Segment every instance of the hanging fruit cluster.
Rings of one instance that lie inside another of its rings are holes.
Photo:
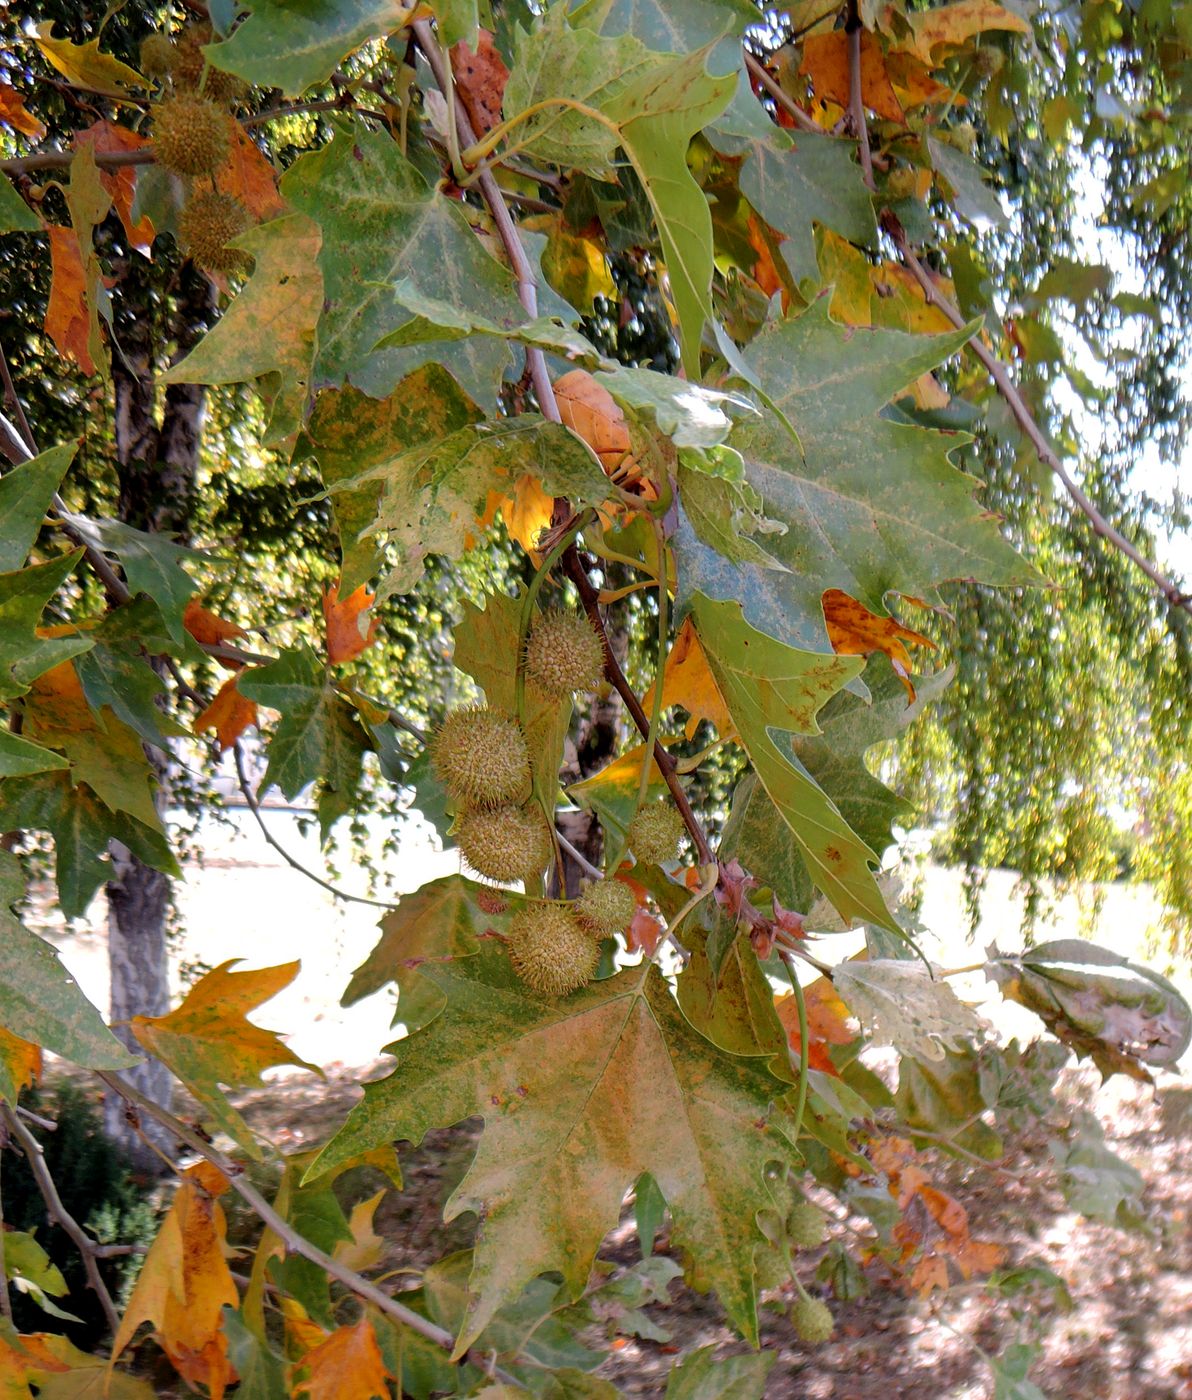
[[[238,198],[219,189],[217,177],[233,153],[235,134],[231,110],[247,96],[248,87],[240,78],[210,66],[203,49],[213,38],[210,25],[196,23],[172,36],[154,32],[143,41],[140,54],[142,71],[160,84],[161,96],[153,110],[152,132],[156,162],[183,181],[184,202],[177,227],[182,248],[199,266],[212,273],[226,274],[238,271],[248,262],[247,255],[229,244],[253,222],[248,210]]]

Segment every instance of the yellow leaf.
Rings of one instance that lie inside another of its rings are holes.
[[[353,1326],[339,1328],[291,1367],[291,1377],[302,1377],[293,1381],[294,1396],[309,1395],[311,1400],[388,1400],[389,1392],[387,1381],[392,1374],[385,1366],[370,1319],[366,1316]]]
[[[560,219],[553,221],[542,256],[542,271],[548,282],[567,301],[578,308],[590,308],[598,295],[612,300],[618,293],[601,243],[574,231]]]
[[[318,1347],[329,1335],[326,1330],[310,1319],[303,1305],[296,1299],[282,1295],[277,1301],[284,1319],[287,1338],[297,1352],[305,1354]],[[276,1246],[273,1252],[276,1257],[284,1257],[284,1245],[274,1236]]]
[[[348,1224],[352,1237],[350,1241],[339,1240],[335,1245],[334,1259],[357,1272],[361,1272],[377,1266],[383,1256],[385,1248],[385,1240],[376,1234],[373,1223],[377,1208],[387,1192],[387,1188],[383,1188],[372,1197],[355,1205],[350,1214]]]
[[[73,85],[117,99],[126,97],[131,90],[146,89],[149,85],[139,73],[110,55],[100,52],[98,38],[80,46],[68,40],[52,38],[53,22],[37,25],[36,44],[50,64]]]
[[[42,1068],[42,1053],[39,1046],[20,1037],[0,1026],[0,1097],[7,1097],[13,1103],[20,1090],[34,1083],[40,1076]],[[0,1398],[4,1391],[0,1386]]]
[[[112,1348],[113,1364],[143,1323],[150,1322],[159,1344],[181,1376],[193,1385],[206,1385],[212,1400],[221,1400],[227,1386],[237,1378],[228,1358],[226,1339],[221,1329],[223,1306],[238,1307],[239,1297],[226,1260],[226,1219],[215,1195],[228,1184],[205,1163],[186,1172],[168,1213],[146,1257]]]
[[[708,720],[722,739],[732,738],[736,732],[728,709],[716,685],[692,622],[689,616],[682,625],[668,657],[664,674],[662,699],[664,706],[679,705],[686,709],[689,715],[685,731],[687,738],[692,738],[701,720]],[[652,686],[643,701],[647,714],[652,712],[653,692]]]
[[[520,477],[511,496],[500,497],[492,503],[494,516],[499,510],[510,536],[530,554],[536,556],[538,542],[543,531],[550,527],[553,510],[553,498],[544,490],[536,477],[527,473]]]
[[[909,677],[912,661],[904,642],[936,650],[935,643],[925,636],[903,626],[894,618],[875,615],[858,601],[840,590],[832,589],[824,591],[822,602],[828,636],[834,651],[843,655],[869,655],[879,650],[889,657],[893,668],[900,678],[911,702],[915,700],[915,690]]]
[[[276,1032],[265,1030],[248,1021],[245,1014],[291,983],[301,965],[296,961],[273,967],[236,972],[230,970],[238,960],[232,959],[209,972],[192,987],[180,1006],[162,1017],[132,1017],[130,1029],[143,1047],[165,1063],[210,1112],[216,1124],[257,1160],[262,1154],[247,1125],[221,1092],[220,1085],[241,1087],[256,1084],[265,1069],[288,1063],[313,1069],[284,1046]]]
[[[954,4],[906,13],[905,19],[911,30],[911,40],[898,46],[910,49],[928,66],[934,66],[937,60],[933,50],[940,47],[960,47],[976,34],[992,30],[1029,33],[1030,27],[1026,21],[993,0],[960,0]]]
[[[134,221],[132,211],[136,188],[137,172],[134,167],[124,167],[115,170],[99,172],[99,179],[110,197],[132,246],[147,255],[152,244],[155,231],[151,220],[145,215]],[[137,150],[149,144],[148,139],[129,129],[105,120],[100,120],[75,135],[74,144],[77,150],[89,144],[94,152],[105,153],[127,152]]]

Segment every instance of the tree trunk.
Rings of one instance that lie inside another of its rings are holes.
[[[173,346],[179,359],[200,338],[210,319],[213,299],[210,283],[189,265],[183,269],[172,298],[153,285],[159,269],[132,255],[120,267],[121,292],[113,367],[120,520],[139,529],[189,537],[204,401],[202,386],[172,385],[165,392],[161,426],[157,425],[155,379],[162,366],[166,347]],[[136,1015],[157,1016],[169,1009],[168,918],[173,896],[169,877],[141,862],[119,842],[110,846],[112,877],[107,886],[109,921],[110,1012],[115,1034],[133,1049],[143,1053],[122,1023]],[[110,1094],[105,1104],[105,1127],[143,1173],[158,1174],[164,1166],[144,1137],[168,1151],[172,1144],[154,1122],[142,1122],[137,1130],[126,1120],[124,1101]],[[127,1074],[133,1084],[155,1102],[169,1109],[173,1079],[161,1063],[150,1059]],[[160,814],[166,813],[169,791],[169,755],[145,748],[156,777],[155,800]]]

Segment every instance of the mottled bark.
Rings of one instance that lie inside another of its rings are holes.
[[[141,530],[189,537],[205,392],[195,385],[171,385],[162,397],[160,425],[155,378],[169,358],[179,358],[198,340],[209,322],[213,301],[210,284],[188,267],[168,294],[157,289],[158,270],[134,255],[119,265],[120,293],[113,370],[120,520]],[[121,1023],[136,1015],[159,1015],[169,1009],[168,924],[172,893],[169,878],[141,861],[118,842],[110,847],[112,877],[107,886],[109,917],[110,1014],[116,1034],[133,1049],[141,1051]],[[145,1173],[159,1172],[164,1165],[144,1140],[144,1136],[168,1149],[169,1141],[157,1124],[141,1123],[139,1133],[126,1121],[123,1101],[111,1095],[105,1105],[105,1127]],[[171,1106],[172,1078],[161,1064],[150,1059],[127,1074],[143,1093],[165,1108]],[[155,798],[159,812],[165,814],[169,792],[169,755],[146,748],[156,777]]]

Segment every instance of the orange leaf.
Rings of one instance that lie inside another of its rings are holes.
[[[228,162],[214,175],[216,190],[239,199],[256,221],[265,221],[285,213],[288,207],[277,191],[277,173],[248,133],[235,121],[229,124],[231,147]]]
[[[810,36],[804,41],[803,56],[799,72],[811,78],[817,99],[834,102],[843,108],[848,107],[850,92],[847,40],[845,30],[834,30],[827,34]],[[864,105],[878,116],[905,125],[904,113],[886,71],[884,55],[876,37],[865,30],[861,36],[861,86]]]
[[[363,617],[373,605],[376,597],[362,584],[341,602],[338,596],[338,583],[328,588],[323,599],[323,609],[325,618],[328,662],[333,665],[351,660],[362,653],[376,639],[377,623],[375,619],[369,619],[366,631],[361,626]]]
[[[386,1366],[377,1343],[371,1320],[366,1316],[353,1326],[341,1327],[302,1357],[290,1370],[294,1396],[309,1395],[312,1400],[386,1400],[390,1393],[386,1381],[393,1375]],[[303,1378],[295,1380],[301,1371]]]
[[[478,38],[478,47],[475,52],[462,42],[455,45],[451,52],[457,94],[462,100],[477,136],[482,137],[500,122],[503,94],[510,72],[494,45],[492,33],[481,28]]]
[[[986,1273],[998,1268],[1005,1260],[1009,1251],[1003,1246],[991,1241],[967,1240],[950,1254],[964,1278],[968,1279],[975,1273]]]
[[[880,617],[870,612],[864,605],[837,588],[824,591],[822,602],[829,639],[836,654],[867,656],[878,650],[886,654],[908,693],[909,702],[914,703],[916,693],[909,677],[912,662],[904,642],[936,650],[935,644],[928,638],[901,625],[893,617]]]
[[[42,1069],[42,1052],[39,1046],[20,1037],[0,1026],[0,1060],[5,1076],[17,1092],[35,1082],[40,1076]],[[0,1396],[4,1391],[0,1386]]]
[[[736,732],[728,708],[717,688],[690,616],[682,625],[667,659],[663,682],[663,706],[680,705],[690,713],[685,730],[687,738],[692,738],[701,720],[705,719],[713,724],[721,738],[732,738]],[[643,701],[647,714],[651,712],[654,691],[652,686]]]
[[[855,1034],[847,1027],[848,1009],[836,994],[828,978],[819,978],[804,989],[804,994],[809,1036],[808,1065],[812,1068],[838,1076],[838,1072],[825,1046],[832,1044],[843,1045],[855,1040]],[[796,1054],[802,1053],[797,1004],[792,993],[775,998],[775,1009],[787,1033],[789,1044]]]
[[[146,1257],[113,1345],[112,1362],[127,1346],[142,1323],[150,1322],[159,1343],[179,1374],[191,1384],[207,1386],[212,1400],[220,1400],[227,1386],[238,1378],[227,1357],[227,1341],[221,1329],[223,1306],[238,1307],[239,1297],[226,1260],[226,1219],[209,1186],[218,1185],[206,1163],[186,1172],[163,1224]]]
[[[562,422],[579,436],[595,453],[609,478],[625,481],[634,473],[632,445],[627,423],[623,413],[610,393],[585,370],[575,369],[562,376],[553,384]]]
[[[663,929],[662,923],[643,908],[637,907],[625,936],[627,948],[629,952],[640,950],[649,958],[653,956],[658,946]]]
[[[924,1257],[916,1266],[909,1280],[909,1286],[924,1299],[937,1289],[943,1290],[947,1288],[949,1283],[947,1267],[945,1259],[939,1255],[931,1254]]]
[[[87,280],[82,252],[77,235],[71,227],[47,226],[51,251],[52,285],[44,325],[45,331],[63,357],[75,361],[86,375],[93,375],[97,368],[90,349],[90,320],[87,302]]]
[[[905,110],[928,103],[937,104],[949,102],[956,107],[967,105],[968,98],[947,85],[938,82],[930,76],[928,69],[914,57],[904,53],[888,53],[885,57],[887,72],[901,104]]]
[[[917,1193],[939,1226],[950,1236],[968,1238],[968,1217],[964,1207],[950,1195],[933,1186],[924,1184],[919,1187]]]
[[[135,222],[132,217],[132,207],[135,196],[137,173],[135,167],[125,167],[114,170],[100,172],[100,180],[111,199],[132,246],[148,256],[155,233],[151,220],[146,216]],[[105,120],[100,120],[75,135],[74,144],[77,150],[88,144],[98,153],[111,153],[137,150],[149,144],[148,139],[127,128]]]
[[[203,606],[194,598],[186,604],[183,614],[183,626],[200,645],[218,645],[247,637],[247,633],[238,624],[221,618]],[[235,671],[241,669],[243,664],[234,660],[221,658],[218,663],[226,669]]]
[[[41,140],[46,134],[46,127],[25,108],[23,96],[7,82],[0,82],[0,124],[4,124],[36,141]]]
[[[211,702],[196,719],[194,726],[195,733],[200,734],[209,730],[214,731],[221,752],[230,749],[247,728],[259,725],[259,715],[257,703],[241,695],[237,688],[237,678],[234,674],[226,679]]]

